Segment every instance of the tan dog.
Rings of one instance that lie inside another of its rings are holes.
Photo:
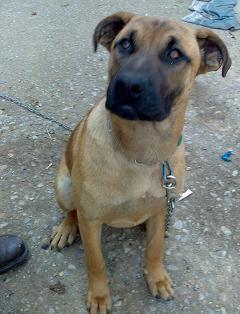
[[[128,13],[121,12],[103,19],[95,29],[94,38],[95,50],[99,42],[110,51],[109,70],[109,84],[106,98],[102,99],[88,114],[75,129],[70,138],[65,155],[61,162],[56,183],[56,192],[59,205],[67,212],[67,216],[54,235],[51,243],[52,247],[62,248],[73,241],[79,228],[85,252],[89,283],[87,301],[91,313],[106,313],[111,307],[111,300],[103,257],[101,251],[101,230],[103,224],[119,227],[131,227],[146,222],[147,236],[147,245],[145,257],[145,269],[146,279],[153,296],[161,296],[164,300],[174,297],[170,279],[163,266],[163,248],[166,214],[167,210],[166,192],[162,186],[162,164],[167,160],[171,166],[177,179],[177,192],[182,191],[184,179],[184,144],[177,145],[183,129],[186,106],[195,77],[199,74],[218,70],[222,65],[222,75],[225,76],[232,63],[227,50],[222,40],[214,33],[207,29],[194,29],[180,22],[152,17],[141,17]]]

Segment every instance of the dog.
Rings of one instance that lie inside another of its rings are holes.
[[[66,211],[67,215],[52,237],[51,244],[52,248],[61,248],[73,242],[79,229],[84,249],[89,283],[87,297],[87,303],[91,313],[106,313],[111,307],[111,300],[104,260],[101,251],[101,230],[103,224],[118,227],[133,227],[146,222],[147,242],[144,271],[148,285],[153,296],[167,300],[173,297],[172,281],[163,266],[163,253],[165,226],[168,209],[166,191],[163,185],[162,166],[167,160],[177,179],[176,193],[183,191],[184,179],[184,144],[181,140],[187,103],[196,76],[222,68],[222,76],[225,77],[231,65],[231,60],[224,42],[213,32],[206,28],[196,29],[181,22],[154,17],[138,16],[128,12],[119,12],[103,19],[96,27],[93,37],[94,48],[96,52],[99,43],[110,52],[108,75],[109,81],[106,96],[96,104],[77,126],[71,135],[64,156],[61,161],[56,181],[56,198],[61,208]]]

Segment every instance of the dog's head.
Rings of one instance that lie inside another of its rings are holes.
[[[231,61],[226,47],[222,40],[213,32],[208,29],[194,29],[180,22],[152,17],[140,17],[127,12],[120,12],[103,19],[97,26],[93,37],[95,50],[99,42],[110,51],[109,70],[109,84],[107,93],[106,108],[120,117],[131,120],[161,121],[168,117],[173,109],[186,100],[196,75],[217,70],[222,67],[222,74],[224,78],[231,65]]]

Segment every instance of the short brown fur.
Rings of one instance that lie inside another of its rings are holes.
[[[113,78],[126,61],[120,57],[118,52],[113,45],[131,31],[136,31],[135,43],[139,52],[151,57],[156,64],[163,73],[167,88],[163,93],[170,93],[172,89],[178,90],[170,116],[161,122],[141,121],[129,121],[107,111],[105,107],[106,98],[102,99],[78,125],[70,138],[65,155],[61,161],[56,182],[56,192],[58,203],[67,213],[67,217],[54,233],[51,246],[61,248],[73,242],[79,228],[85,251],[86,262],[89,282],[87,302],[92,314],[99,312],[103,314],[111,307],[111,300],[106,271],[101,249],[101,229],[103,224],[107,224],[117,227],[131,227],[146,222],[147,232],[147,246],[145,256],[145,266],[144,270],[151,293],[155,296],[160,295],[164,300],[174,297],[170,279],[163,266],[163,248],[166,213],[166,204],[165,191],[162,186],[161,169],[163,161],[168,160],[177,178],[177,193],[183,191],[184,177],[184,144],[176,146],[183,130],[185,113],[190,91],[197,74],[215,70],[223,66],[223,77],[231,65],[231,61],[226,47],[219,37],[208,29],[197,30],[179,22],[148,17],[139,17],[127,12],[120,12],[101,21],[96,28],[94,35],[95,50],[99,42],[110,51],[109,68],[109,82]],[[175,71],[159,63],[159,54],[164,48],[170,37],[175,37],[191,60],[187,66],[180,65]],[[129,56],[126,62],[132,62]]]

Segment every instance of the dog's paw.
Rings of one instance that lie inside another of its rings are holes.
[[[105,314],[110,313],[111,306],[112,306],[110,293],[108,288],[104,289],[104,287],[101,293],[101,294],[94,293],[91,289],[89,289],[87,299],[87,307],[90,314],[97,314],[97,313],[101,314]]]
[[[74,241],[76,237],[78,228],[76,221],[67,217],[54,231],[51,237],[51,240],[50,247],[53,248],[61,249],[72,244]]]
[[[172,288],[172,282],[169,276],[165,270],[162,267],[158,266],[160,267],[151,268],[147,268],[144,270],[149,288],[153,296],[157,298],[161,298],[165,300],[171,300],[174,296],[174,292]]]

